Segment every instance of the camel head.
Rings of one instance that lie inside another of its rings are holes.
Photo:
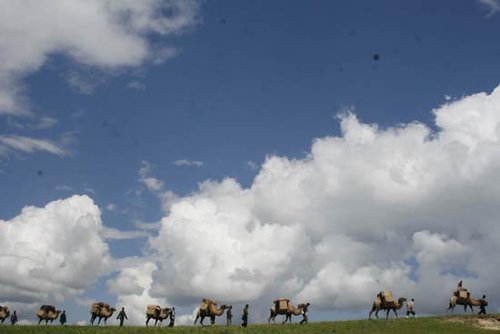
[[[112,312],[116,311],[116,309],[112,307],[110,309],[111,313]]]
[[[227,309],[230,307],[228,305],[222,304],[220,307],[220,309]]]
[[[398,303],[401,304],[405,303],[407,300],[407,298],[403,297],[401,297],[398,299]]]

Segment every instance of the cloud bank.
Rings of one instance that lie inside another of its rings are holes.
[[[500,202],[500,87],[490,94],[480,93],[446,104],[434,110],[436,131],[418,122],[386,128],[361,122],[352,112],[340,116],[342,136],[315,139],[307,156],[303,160],[269,155],[249,188],[243,188],[234,178],[203,182],[194,194],[178,198],[168,206],[158,236],[150,240],[151,249],[159,255],[158,270],[152,272],[152,296],[167,296],[172,303],[192,306],[204,296],[228,303],[247,302],[269,304],[274,297],[288,296],[296,302],[310,301],[315,309],[356,312],[366,311],[378,290],[391,289],[398,295],[418,298],[420,312],[443,313],[453,288],[461,278],[476,295],[485,293],[492,299],[500,297],[495,286],[500,278],[496,269],[500,262],[493,254],[500,252]]]
[[[252,303],[253,321],[262,320],[274,297],[286,296],[294,302],[309,301],[314,310],[357,312],[365,315],[376,293],[382,289],[391,289],[396,295],[416,298],[419,313],[445,313],[448,298],[460,279],[477,296],[486,293],[491,302],[500,298],[497,287],[500,243],[500,87],[489,94],[479,93],[446,103],[433,111],[435,119],[434,129],[417,122],[387,128],[364,123],[351,113],[340,115],[342,135],[315,139],[307,156],[302,159],[292,159],[281,156],[268,156],[249,187],[243,187],[236,179],[208,180],[201,183],[198,190],[187,196],[176,196],[174,200],[163,182],[153,177],[149,163],[143,162],[139,175],[141,184],[162,199],[165,212],[156,235],[147,240],[147,254],[114,266],[119,269],[117,276],[108,280],[108,292],[117,297],[117,305],[130,309],[131,323],[142,324],[145,307],[148,303],[194,308],[201,298],[208,297],[224,303]],[[76,196],[50,203],[44,208],[25,208],[19,216],[7,221],[0,221],[1,261],[9,268],[0,274],[0,294],[10,300],[34,301],[49,297],[56,300],[72,296],[83,290],[105,270],[109,257],[106,244],[101,235],[125,237],[116,231],[102,229],[99,210],[87,196]],[[38,236],[42,234],[50,237],[46,242]],[[90,266],[101,270],[86,270]],[[489,309],[494,312],[494,301]]]

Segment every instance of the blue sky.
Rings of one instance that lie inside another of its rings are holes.
[[[337,114],[354,113],[361,125],[377,124],[380,130],[419,122],[433,131],[440,131],[432,110],[455,102],[458,106],[467,96],[485,91],[489,95],[496,87],[500,77],[500,44],[496,40],[500,31],[499,1],[194,1],[188,10],[176,12],[176,6],[155,13],[157,7],[148,8],[153,14],[146,19],[157,20],[157,15],[173,21],[177,16],[189,19],[171,29],[138,28],[134,31],[124,22],[123,33],[132,35],[143,43],[149,56],[122,60],[121,53],[137,49],[125,48],[114,53],[111,40],[105,40],[106,33],[94,45],[77,44],[86,37],[85,25],[68,30],[75,33],[73,42],[58,41],[52,30],[46,35],[31,34],[30,26],[18,30],[30,36],[25,43],[32,43],[39,60],[0,68],[0,89],[15,97],[15,107],[5,107],[0,113],[0,217],[7,225],[26,206],[44,207],[47,203],[85,193],[101,211],[102,226],[122,231],[137,231],[141,236],[122,240],[104,236],[112,261],[129,256],[148,257],[161,251],[152,251],[148,237],[157,238],[162,233],[155,227],[144,231],[137,223],[158,223],[163,218],[172,217],[162,194],[174,193],[179,203],[194,196],[209,196],[199,189],[199,183],[213,179],[216,184],[233,177],[244,190],[257,184],[253,177],[263,173],[266,156],[307,163],[314,138],[344,137]],[[123,268],[116,268],[94,278],[100,284],[90,284],[80,296],[95,298],[103,294],[112,299],[118,297],[107,290],[104,281],[118,276]],[[34,149],[34,152],[11,145],[8,150],[4,139],[34,138],[62,150]],[[335,312],[359,313],[357,305],[344,310],[322,302],[322,318],[334,317]],[[2,48],[23,35],[12,35],[9,24],[21,26],[23,21],[0,24],[0,34],[6,41]],[[86,307],[78,306],[73,295],[63,300],[84,321]],[[24,11],[10,8],[14,6],[7,0],[0,5],[5,13],[29,17]],[[421,229],[446,236],[445,238],[461,238],[443,228],[428,229],[427,220]],[[40,48],[35,39],[54,34],[46,45],[70,45],[66,47]],[[101,47],[113,53],[105,62],[92,54]],[[17,64],[15,55],[0,51],[0,59],[12,57],[12,64]],[[161,185],[153,189],[144,180],[149,177]],[[445,272],[467,272],[470,268],[447,268]],[[182,308],[191,311],[187,296]],[[349,165],[351,156],[340,162]],[[425,216],[430,221],[441,215]],[[59,6],[56,2],[47,2],[47,6]],[[364,237],[353,238],[369,243]],[[135,14],[135,8],[124,8]],[[408,224],[414,224],[406,213]],[[257,302],[263,298],[251,295]]]

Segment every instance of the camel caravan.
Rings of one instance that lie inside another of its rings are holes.
[[[285,324],[288,320],[292,324],[292,315],[297,316],[302,315],[303,317],[300,324],[308,323],[308,319],[307,314],[310,303],[304,303],[298,304],[297,309],[291,304],[289,299],[283,298],[279,298],[274,300],[271,308],[270,309],[270,315],[268,319],[268,323],[272,322],[275,323],[275,319],[277,315],[285,315],[285,317],[281,324]]]
[[[111,317],[116,310],[116,309],[112,307],[111,308],[109,304],[101,302],[97,302],[92,304],[90,311],[91,315],[90,323],[93,325],[96,318],[98,318],[98,324],[97,322],[98,326],[103,318],[104,320],[104,324],[108,323],[107,322],[107,319]]]
[[[398,319],[398,311],[406,304],[406,318],[410,315],[416,316],[413,298],[409,301],[404,297],[395,298],[392,291],[384,290],[377,294],[367,319],[371,319],[373,312],[378,320],[378,313],[382,310],[386,312],[385,319],[388,319],[391,309]],[[275,323],[275,319],[279,314],[284,316],[282,324],[292,323],[292,316],[302,316],[301,324],[308,324],[308,315],[309,302],[301,303],[294,307],[288,298],[279,298],[274,300],[269,311],[268,323]],[[448,312],[454,312],[456,305],[463,305],[465,313],[469,307],[473,313],[475,305],[480,308],[479,315],[486,314],[486,307],[488,303],[485,295],[478,299],[474,298],[470,292],[462,286],[462,281],[460,281],[449,300]],[[204,326],[203,322],[206,317],[210,318],[211,325],[215,324],[216,317],[222,317],[227,310],[227,326],[231,325],[232,314],[230,305],[223,304],[219,307],[217,303],[211,299],[203,298],[197,310],[194,325],[200,320],[200,324]],[[173,327],[175,318],[175,308],[166,307],[162,308],[158,305],[151,304],[146,306],[146,326],[148,326],[151,319],[155,320],[154,326],[161,325],[164,319],[170,318],[169,327]],[[98,317],[98,326],[104,318],[104,325],[117,309],[104,302],[96,302],[91,305],[90,311],[91,315],[90,324],[93,325]],[[42,305],[36,313],[39,325],[44,319],[46,324],[51,323],[61,315],[61,311],[50,305]],[[8,305],[0,306],[0,325],[11,315]],[[246,316],[242,326],[246,326],[246,320],[248,316],[248,303],[242,313],[242,320]],[[62,325],[66,322],[64,311],[60,321]],[[15,310],[11,318],[17,318]],[[11,319],[12,324],[16,323]],[[120,313],[124,312],[124,307]]]
[[[45,324],[48,324],[49,320],[52,325],[52,322],[58,318],[61,312],[61,310],[56,310],[55,306],[49,305],[42,305],[38,311],[37,310],[36,315],[39,319],[38,324],[39,324],[44,320],[45,320]]]

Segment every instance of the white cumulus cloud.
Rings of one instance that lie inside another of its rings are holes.
[[[9,220],[0,220],[0,262],[2,266],[0,273],[0,303],[22,303],[28,306],[37,303],[60,303],[66,299],[78,296],[94,283],[99,276],[109,271],[111,259],[107,245],[99,234],[102,228],[99,209],[89,197],[76,195],[69,198],[51,202],[42,208],[26,206],[19,215]]]
[[[175,53],[175,48],[169,45],[153,45],[148,37],[153,34],[164,37],[180,34],[196,24],[199,7],[198,0],[146,0],[142,1],[124,0],[30,0],[26,1],[6,0],[0,2],[0,113],[15,115],[26,115],[30,114],[22,79],[41,68],[47,61],[49,57],[56,54],[63,55],[80,64],[106,70],[140,65],[148,61],[155,63],[166,59]],[[78,75],[73,75],[70,81],[84,92],[90,92],[93,87],[78,79]]]

